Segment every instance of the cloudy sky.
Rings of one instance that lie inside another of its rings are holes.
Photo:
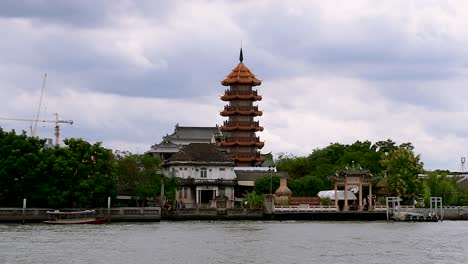
[[[39,119],[53,120],[56,112],[64,119],[72,119],[76,124],[61,126],[62,138],[79,137],[92,142],[101,141],[106,147],[143,153],[166,134],[172,132],[176,123],[185,126],[213,126],[225,120],[218,114],[225,104],[219,98],[225,89],[219,82],[238,64],[239,47],[242,40],[245,64],[264,82],[258,89],[264,98],[258,105],[265,113],[259,120],[266,130],[259,134],[266,143],[262,152],[287,153],[306,155],[333,142],[351,143],[357,140],[384,140],[390,138],[398,143],[413,142],[427,169],[461,170],[460,157],[468,155],[468,10],[467,1],[412,0],[294,1],[148,1],[60,0],[3,0],[0,4],[0,117],[33,118],[37,112],[44,73],[48,75]],[[0,121],[0,126],[7,130],[29,130],[30,122]],[[53,123],[39,124],[38,133],[41,137],[53,137]]]

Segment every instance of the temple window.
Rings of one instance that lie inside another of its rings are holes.
[[[206,178],[207,176],[207,168],[201,168],[200,171],[200,177],[202,178]]]

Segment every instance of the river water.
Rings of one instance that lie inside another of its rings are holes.
[[[267,221],[222,221],[218,222],[198,221],[182,222],[138,223],[112,223],[108,225],[82,225],[54,226],[39,224],[0,224],[0,264],[15,263],[120,263],[124,264],[137,263],[305,263],[468,263],[468,222],[458,221],[447,221],[436,223],[370,222],[317,222],[287,221],[283,222]]]

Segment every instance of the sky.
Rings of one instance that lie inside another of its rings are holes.
[[[263,83],[257,89],[264,99],[257,104],[264,113],[258,120],[265,130],[258,134],[265,143],[262,153],[305,155],[336,142],[344,144],[367,140],[374,142],[389,139],[398,143],[411,142],[427,169],[461,170],[461,158],[468,154],[468,1],[457,1],[423,0],[283,1],[279,0],[225,1],[36,0],[2,0],[0,12],[0,117],[33,119],[37,114],[45,72],[47,77],[39,114],[41,120],[54,120],[54,113],[59,113],[61,119],[74,121],[73,125],[61,124],[61,138],[79,137],[91,142],[101,142],[107,148],[143,153],[164,136],[173,132],[175,124],[183,126],[214,126],[226,120],[218,114],[226,103],[219,100],[226,88],[219,83],[238,64],[239,50],[242,42],[245,63]],[[3,130],[30,131],[31,122],[0,120]],[[39,123],[37,130],[40,137],[54,138],[53,123]]]

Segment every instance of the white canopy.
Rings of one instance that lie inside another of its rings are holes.
[[[331,199],[331,200],[335,200],[335,191],[333,190],[327,190],[323,191],[320,191],[317,195],[321,198],[325,198],[327,197]],[[347,191],[347,199],[350,200],[357,200],[357,198],[353,192]],[[338,200],[344,200],[344,190],[341,190],[337,191],[338,196]]]

